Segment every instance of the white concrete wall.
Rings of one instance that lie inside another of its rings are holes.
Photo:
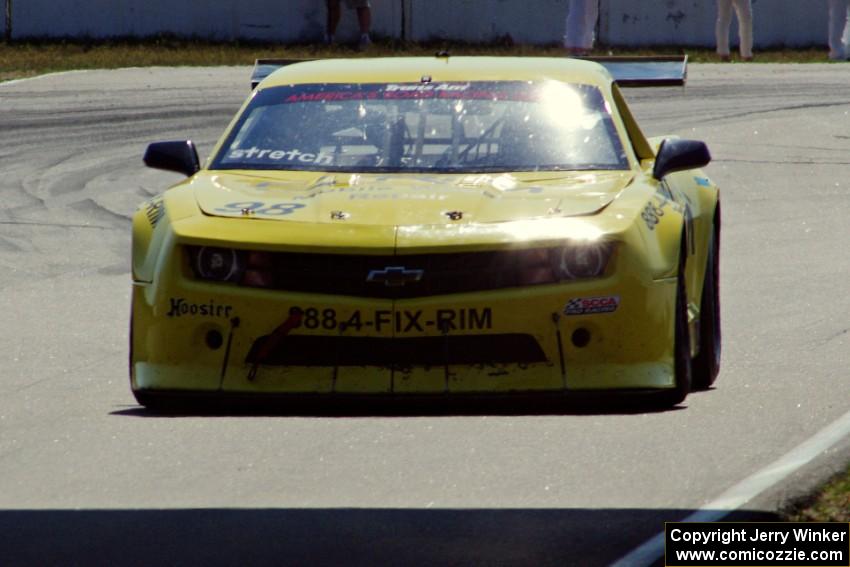
[[[411,22],[409,38],[416,41],[426,41],[447,38],[455,38],[473,42],[484,42],[498,40],[509,36],[517,43],[543,44],[561,42],[565,29],[565,20],[570,0],[411,0]],[[383,0],[373,0],[374,7]]]
[[[412,0],[412,39],[420,41],[446,37],[477,41],[491,41],[509,35],[519,43],[543,44],[560,42],[564,32],[569,0]],[[600,0],[599,40],[604,44],[618,46],[650,46],[661,45],[714,46],[715,0]],[[826,0],[753,0],[755,47],[825,45],[827,34],[827,17]],[[733,44],[737,44],[737,23],[733,21],[732,32]]]
[[[35,37],[76,37],[149,36],[162,33],[218,39],[251,39],[287,42],[309,42],[321,39],[326,14],[323,0],[14,0],[13,32],[14,38]],[[397,38],[402,36],[402,13],[407,17],[404,26],[406,38],[418,41],[440,39],[485,42],[511,37],[515,43],[540,44],[560,43],[570,0],[373,0],[373,31],[378,35]],[[682,45],[689,46],[712,46],[716,3],[712,0],[600,0],[599,37],[602,43],[615,46]],[[753,0],[756,47],[783,46],[826,45],[826,0]],[[339,37],[344,40],[356,38],[356,14],[344,8]]]
[[[163,33],[217,39],[233,39],[237,38],[291,42],[309,42],[321,38],[325,27],[326,10],[324,0],[29,0],[14,0],[13,29],[14,37],[92,37],[149,36]],[[376,33],[387,36],[400,36],[401,7],[394,2],[373,11],[373,28]],[[355,13],[344,9],[339,31],[342,38],[355,38],[357,29]]]
[[[714,46],[714,24],[716,16],[716,3],[711,0],[654,0],[649,2],[637,0],[601,0],[600,19],[600,38],[602,42],[614,45],[645,46],[654,45],[685,45]],[[755,47],[827,45],[827,0],[753,0],[753,19]],[[737,45],[737,22],[733,20],[732,36],[733,44]]]

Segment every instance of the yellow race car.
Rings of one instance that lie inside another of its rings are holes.
[[[333,60],[259,64],[257,85],[203,166],[191,141],[151,143],[144,157],[147,166],[184,173],[188,178],[140,206],[133,220],[130,380],[135,399],[150,408],[187,397],[381,398],[448,397],[535,394],[558,397],[582,391],[646,394],[663,404],[679,404],[693,388],[707,388],[718,374],[720,354],[718,276],[720,213],[718,188],[700,170],[711,158],[703,142],[672,138],[646,139],[625,102],[621,84],[671,84],[662,63],[541,58],[450,57]]]

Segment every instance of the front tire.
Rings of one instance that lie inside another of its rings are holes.
[[[674,355],[674,387],[663,392],[660,396],[660,404],[666,406],[675,406],[684,401],[690,392],[692,384],[690,337],[688,322],[687,293],[686,294],[684,260],[686,252],[683,248],[681,265],[677,281],[677,288],[675,310]]]
[[[699,354],[693,359],[693,385],[695,389],[702,390],[708,389],[714,382],[720,370],[721,348],[721,332],[719,286],[719,260],[717,231],[716,230],[710,244],[700,309],[699,338],[700,343]]]

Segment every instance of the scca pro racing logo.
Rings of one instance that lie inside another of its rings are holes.
[[[570,299],[565,308],[564,313],[569,316],[574,315],[579,315],[598,314],[615,312],[618,308],[620,303],[620,296],[603,296],[602,297],[582,298],[576,298]]]

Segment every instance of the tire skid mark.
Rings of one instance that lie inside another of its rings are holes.
[[[102,192],[92,191],[90,188],[102,180],[118,176],[113,174],[127,170],[127,160],[113,160],[106,158],[96,161],[92,160],[86,161],[80,160],[74,161],[69,169],[60,166],[56,166],[41,176],[40,191],[49,202],[49,206],[63,206],[77,201],[75,194],[89,193],[102,194]],[[121,184],[121,180],[115,178],[114,183]]]
[[[3,194],[3,203],[0,207],[0,213],[11,214],[15,211],[24,208],[32,208],[43,207],[43,201],[32,195],[27,192],[22,180],[15,180],[15,182],[0,186],[0,190]],[[9,175],[12,173],[6,170],[5,175]],[[24,202],[15,202],[16,198]]]
[[[129,170],[124,150],[100,151],[93,151],[89,147],[54,160],[53,164],[25,181],[30,188],[29,193],[41,200],[47,210],[66,209],[83,214],[87,218],[101,219],[105,224],[114,226],[117,218],[121,226],[125,226],[129,219],[135,203],[123,202],[118,205],[118,210],[103,203],[103,199],[116,195],[116,190],[121,191],[132,182],[122,179],[119,173]]]
[[[122,228],[128,231],[131,218],[131,214],[124,215],[113,211],[103,206],[92,199],[88,198],[73,204],[69,208],[88,217],[92,217],[112,224],[112,228]]]
[[[845,166],[850,165],[850,162],[844,161],[807,160],[784,160],[784,161],[760,159],[749,160],[745,159],[725,158],[716,158],[711,161],[714,163],[739,163],[765,165],[788,166],[798,166],[802,165],[809,166],[815,165],[834,166]]]
[[[32,250],[31,246],[25,246],[29,243],[26,240],[14,238],[9,236],[0,235],[0,251],[11,252],[31,252]],[[1,221],[0,224],[4,224]]]
[[[141,185],[134,188],[134,193],[144,200],[147,200],[163,192],[165,190],[161,187],[151,188]]]
[[[47,206],[47,200],[44,196],[40,195],[41,181],[44,175],[44,172],[49,171],[66,163],[74,157],[81,154],[82,151],[74,153],[70,156],[63,154],[60,156],[55,156],[47,162],[48,155],[44,155],[44,160],[34,172],[30,174],[25,174],[20,181],[22,189],[26,195],[37,201],[37,203],[43,207]]]
[[[113,230],[117,229],[115,227],[109,226],[85,224],[77,224],[58,222],[44,222],[22,221],[0,221],[0,225],[25,226],[56,228],[79,229]]]
[[[112,276],[130,274],[131,268],[129,260],[125,262],[116,263],[109,265],[103,266],[97,269],[97,273],[101,275]]]
[[[97,139],[93,140],[91,129],[70,129],[59,131],[48,130],[30,133],[23,133],[15,138],[15,160],[8,160],[13,163],[32,160],[32,153],[37,152],[43,152],[44,138],[50,138],[54,144],[62,144],[68,147],[77,147],[91,144],[96,141],[99,146],[113,148],[120,144],[126,148],[136,145],[136,149],[132,157],[137,158],[141,161],[141,155],[148,143],[158,140],[167,139],[183,139],[188,137],[196,139],[213,137],[215,141],[225,125],[220,128],[199,130],[188,123],[183,127],[180,122],[172,124],[171,130],[156,128],[154,124],[149,125],[137,125],[133,130],[125,129],[123,132],[119,129],[97,133]]]
[[[8,259],[0,251],[0,264],[2,264],[4,271],[13,273],[18,272],[26,275],[39,276],[43,275],[28,267],[22,266],[19,257],[15,255]]]
[[[54,192],[49,186],[45,186],[45,179],[54,176],[55,170],[60,169],[69,164],[73,164],[72,167],[79,166],[78,161],[80,157],[89,153],[83,149],[63,156],[61,158],[42,168],[26,181],[31,181],[29,192],[35,197],[40,199],[46,204],[50,198],[75,190],[74,188],[65,189],[61,189]],[[60,182],[73,187],[69,181],[69,176],[63,172],[59,172],[57,176],[60,178]]]
[[[845,101],[810,104],[804,104],[780,106],[755,110],[720,115],[716,115],[710,119],[701,121],[697,120],[691,120],[690,125],[716,124],[750,118],[757,116],[778,113],[802,111],[850,106],[850,99]]]
[[[198,109],[175,109],[171,111],[158,110],[149,112],[135,112],[131,110],[127,112],[104,113],[94,109],[88,113],[83,112],[67,117],[47,117],[38,119],[26,118],[7,120],[1,120],[4,132],[13,132],[19,130],[31,131],[35,129],[50,128],[64,129],[70,127],[74,127],[90,129],[94,126],[118,126],[124,124],[136,124],[142,121],[154,121],[158,122],[175,120],[183,118],[196,118],[213,115],[220,115],[228,113],[234,113],[239,106],[224,105],[212,107],[205,107]]]

